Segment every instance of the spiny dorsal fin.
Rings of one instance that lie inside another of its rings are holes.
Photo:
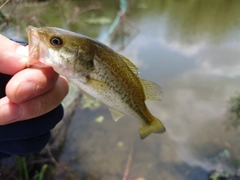
[[[132,71],[134,74],[138,75],[138,68],[128,59],[122,55],[120,54],[118,54],[123,60]]]
[[[146,98],[146,100],[162,100],[163,94],[162,90],[160,86],[153,82],[142,79],[141,80],[141,81],[144,91]]]
[[[114,120],[114,121],[118,121],[120,118],[124,116],[123,114],[111,108],[109,108],[109,109]]]

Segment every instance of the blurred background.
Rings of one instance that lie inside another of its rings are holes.
[[[240,174],[240,132],[239,128],[240,120],[240,28],[240,0],[197,0],[158,0],[67,0],[0,0],[0,32],[7,37],[18,40],[27,40],[26,27],[30,25],[38,27],[45,26],[59,27],[80,33],[102,41],[116,51],[128,58],[139,67],[141,77],[155,82],[161,86],[165,95],[161,102],[147,102],[150,111],[163,122],[167,130],[164,134],[152,134],[142,141],[139,137],[137,121],[126,116],[118,122],[114,122],[107,107],[96,100],[83,96],[75,86],[70,83],[71,91],[63,102],[65,109],[65,116],[63,120],[53,131],[52,140],[42,152],[23,157],[13,157],[0,163],[1,176],[5,179],[68,179],[97,180],[223,180],[240,180]]]

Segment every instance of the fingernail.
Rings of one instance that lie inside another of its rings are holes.
[[[5,104],[1,106],[0,107],[0,124],[3,125],[11,123],[16,121],[18,117],[19,118],[22,114],[22,110],[21,106],[17,104],[12,103],[10,104]]]
[[[28,100],[31,96],[32,97],[36,90],[36,85],[32,82],[27,81],[20,83],[18,86],[16,93],[16,97],[18,100],[20,102]]]

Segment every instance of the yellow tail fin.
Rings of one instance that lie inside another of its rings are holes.
[[[160,120],[153,116],[152,115],[153,120],[152,120],[151,124],[144,125],[139,128],[139,132],[141,139],[142,139],[146,138],[149,134],[154,133],[162,133],[166,131],[165,127],[163,125]]]

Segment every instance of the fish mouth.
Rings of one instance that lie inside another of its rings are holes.
[[[28,45],[29,50],[29,54],[28,67],[39,67],[43,68],[45,67],[49,67],[41,62],[41,49],[40,45],[41,41],[40,37],[38,33],[38,28],[32,26],[28,26],[27,31],[28,37],[28,41],[29,47]]]

